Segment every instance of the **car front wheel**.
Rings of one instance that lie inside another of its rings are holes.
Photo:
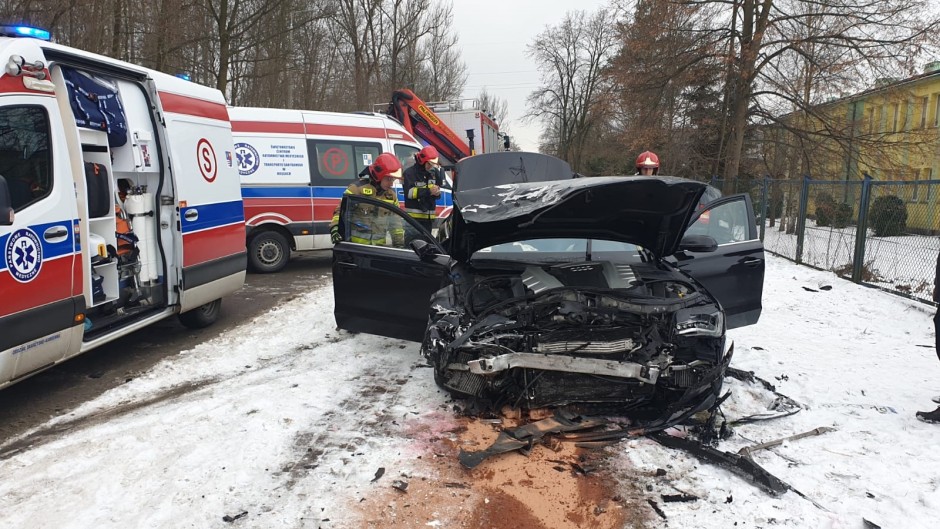
[[[275,231],[264,231],[252,237],[248,249],[250,269],[258,273],[273,273],[282,270],[288,263],[290,256],[290,247],[287,240],[282,234]]]

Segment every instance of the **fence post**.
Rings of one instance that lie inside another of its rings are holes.
[[[767,223],[768,201],[770,180],[769,175],[765,175],[762,183],[761,206],[761,215],[760,213],[761,222],[759,230],[759,237],[761,241],[764,241],[765,235],[765,228]]]
[[[858,283],[862,283],[862,275],[867,235],[867,219],[870,200],[872,176],[865,174],[862,186],[855,239],[855,254],[853,260],[852,281]]]
[[[795,261],[798,264],[802,264],[802,257],[804,241],[805,224],[808,206],[808,196],[810,177],[806,174],[801,183],[801,188],[797,228],[797,243]]]

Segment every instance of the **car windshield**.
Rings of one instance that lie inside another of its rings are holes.
[[[474,253],[471,260],[507,260],[529,262],[567,262],[591,259],[598,260],[602,259],[626,262],[639,262],[643,261],[640,248],[633,244],[604,240],[569,238],[549,238],[547,239],[534,239],[511,242],[484,248]]]

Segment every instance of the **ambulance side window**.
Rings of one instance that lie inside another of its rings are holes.
[[[315,159],[316,163],[310,163],[311,180],[315,185],[344,186],[353,181],[363,169],[372,163],[382,151],[380,143],[362,142],[347,142],[331,140],[308,140],[308,149],[310,158]]]
[[[404,169],[411,167],[415,162],[414,155],[420,150],[410,145],[395,144],[393,147],[395,156],[399,159]]]
[[[0,106],[0,175],[4,176],[8,185],[14,210],[20,211],[50,195],[52,189],[51,154],[49,142],[49,122],[46,110],[39,106]]]

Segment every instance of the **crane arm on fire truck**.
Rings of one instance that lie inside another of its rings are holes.
[[[397,119],[403,126],[407,130],[428,144],[434,146],[440,154],[454,163],[465,157],[473,155],[471,148],[451,129],[419,98],[410,89],[400,89],[393,93],[387,113]]]

